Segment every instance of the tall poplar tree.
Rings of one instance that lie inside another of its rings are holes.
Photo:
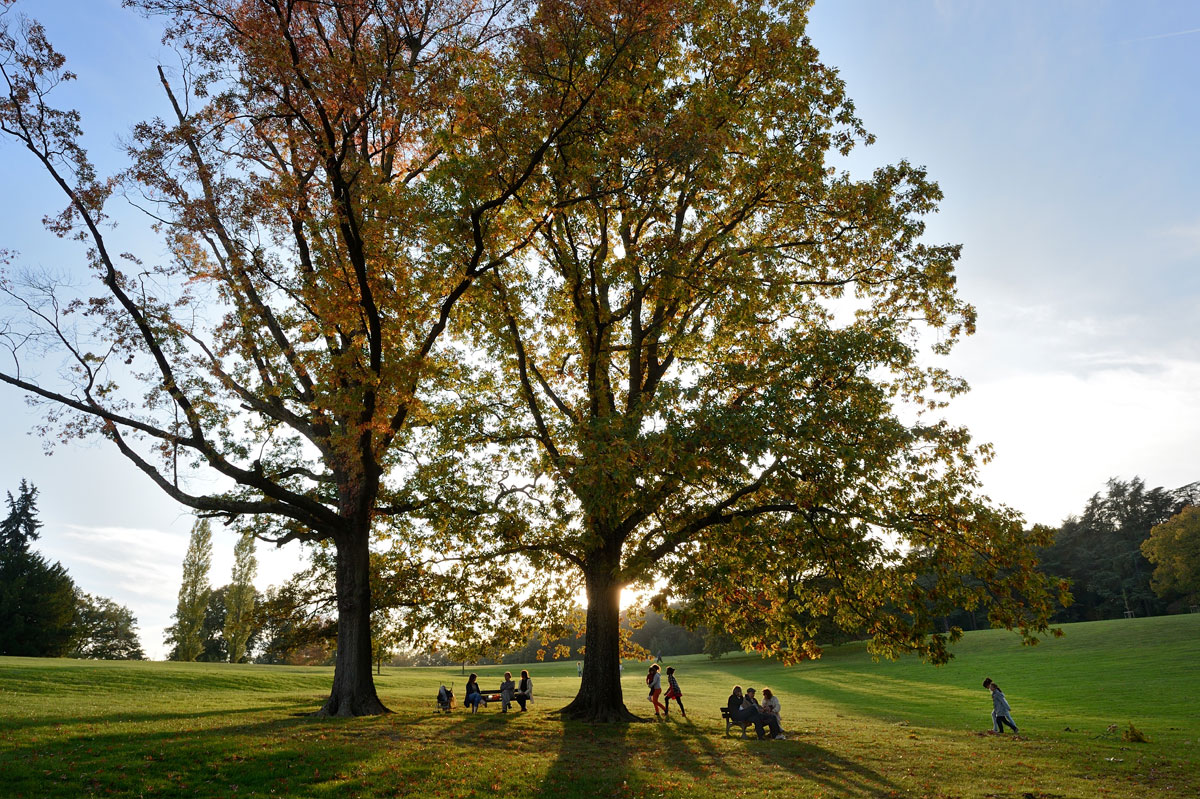
[[[226,594],[226,615],[223,633],[230,663],[239,663],[246,655],[246,645],[253,631],[255,591],[253,583],[256,574],[255,539],[254,534],[248,531],[242,534],[235,545],[232,578]]]
[[[173,659],[187,662],[195,660],[204,649],[203,630],[206,609],[211,591],[209,576],[211,561],[211,532],[209,520],[201,518],[194,523],[183,565],[183,573],[175,615],[175,624],[168,628],[167,644],[174,644]]]

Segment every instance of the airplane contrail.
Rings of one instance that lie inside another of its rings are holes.
[[[1156,35],[1141,37],[1125,40],[1126,43],[1164,39],[1200,33],[1200,28],[1186,30]]]

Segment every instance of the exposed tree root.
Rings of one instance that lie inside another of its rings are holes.
[[[581,721],[596,724],[621,723],[639,723],[647,720],[633,714],[620,702],[615,705],[588,701],[578,698],[558,712],[560,717],[565,720]]]
[[[345,700],[331,695],[322,707],[310,715],[314,717],[324,718],[333,717],[352,717],[382,715],[392,713],[376,696],[365,697],[357,701]]]

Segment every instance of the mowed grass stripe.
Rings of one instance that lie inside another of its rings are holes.
[[[440,683],[466,684],[460,668],[388,669],[376,680],[383,700],[397,712],[379,719],[317,720],[299,715],[318,707],[333,677],[330,669],[209,664],[115,663],[0,658],[0,797],[131,796],[268,796],[359,797],[430,796],[726,796],[1137,797],[1200,796],[1197,664],[1200,660],[1199,615],[1069,625],[1067,637],[1024,648],[1012,633],[989,631],[967,634],[950,665],[937,668],[912,660],[874,662],[860,643],[828,649],[823,659],[788,668],[747,654],[710,661],[701,655],[667,660],[678,668],[689,718],[662,723],[600,728],[561,722],[550,712],[569,702],[579,684],[574,662],[531,664],[537,700],[529,713],[433,714],[433,697]],[[782,742],[727,739],[717,710],[734,684],[772,688],[781,696],[790,740]],[[988,675],[1003,685],[1023,734],[1019,739],[987,735],[991,699],[979,683]],[[642,680],[646,664],[626,663],[623,681],[628,706],[637,713],[651,715]],[[485,688],[517,666],[476,667]],[[1119,734],[1131,721],[1152,739],[1148,744],[1126,743]]]

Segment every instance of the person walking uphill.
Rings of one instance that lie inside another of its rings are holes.
[[[650,666],[646,680],[649,689],[649,700],[654,704],[656,718],[661,718],[660,710],[666,712],[668,709],[659,702],[659,697],[662,692],[661,686],[660,667],[657,663]]]
[[[675,699],[684,718],[686,718],[686,712],[681,700],[682,693],[675,675],[675,667],[667,667],[666,672],[669,685],[664,698],[665,707],[664,711],[666,716],[669,717],[669,704],[672,698]]]
[[[999,686],[989,678],[985,678],[983,686],[991,691],[993,703],[993,733],[1003,733],[1005,723],[1009,726],[1014,734],[1019,732],[1012,718],[1011,708]]]

